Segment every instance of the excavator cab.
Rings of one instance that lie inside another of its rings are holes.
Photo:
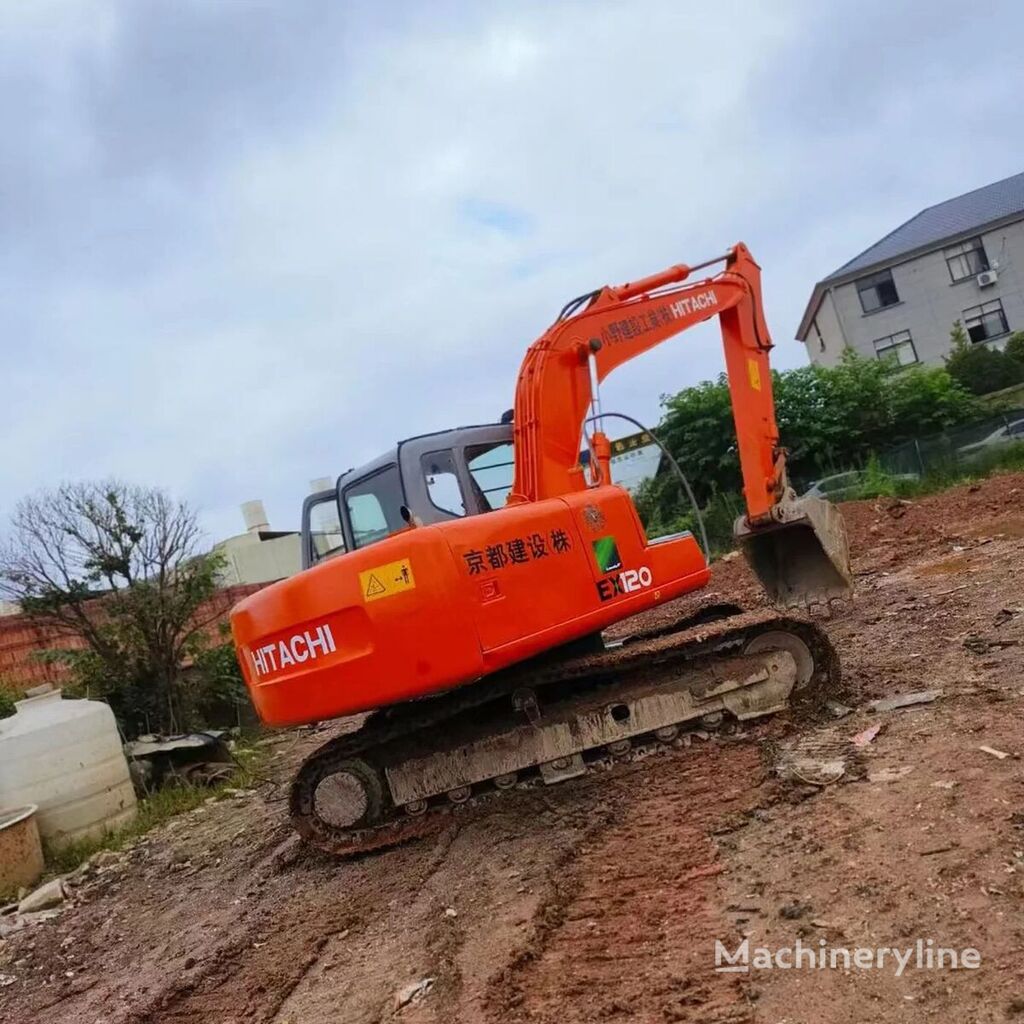
[[[316,492],[304,500],[302,516],[302,552],[304,569],[340,554],[373,544],[412,525],[430,525],[503,508],[512,483],[514,463],[511,423],[500,423],[458,428],[404,440],[375,460],[341,474],[335,487]]]

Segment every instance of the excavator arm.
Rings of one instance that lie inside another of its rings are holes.
[[[690,274],[720,260],[694,266],[678,265],[653,276],[616,287],[606,287],[569,304],[555,323],[528,350],[517,381],[514,422],[516,457],[515,477],[509,502],[513,504],[544,499],[609,481],[610,444],[600,432],[590,440],[601,472],[588,482],[579,458],[584,421],[596,402],[599,384],[618,366],[699,323],[717,315],[720,321],[747,513],[737,524],[737,535],[758,576],[775,599],[786,604],[806,604],[846,595],[851,583],[843,522],[833,507],[817,499],[797,499],[787,483],[785,451],[779,444],[768,355],[772,346],[761,301],[760,269],[742,242],[725,254],[723,271],[693,283]]]

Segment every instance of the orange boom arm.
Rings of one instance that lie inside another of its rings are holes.
[[[620,365],[700,322],[717,315],[720,321],[749,523],[766,522],[785,488],[785,455],[779,445],[768,357],[772,344],[763,315],[759,267],[741,242],[725,256],[726,269],[712,277],[684,285],[694,269],[681,264],[648,278],[595,292],[583,312],[562,317],[529,348],[520,371],[515,396],[515,474],[510,503],[535,501],[584,489],[586,484],[579,458],[583,423],[593,398],[592,362],[598,384]],[[596,436],[599,457],[605,438]]]

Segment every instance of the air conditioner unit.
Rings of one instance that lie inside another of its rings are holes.
[[[998,274],[994,269],[990,269],[978,274],[976,280],[978,286],[983,288],[996,284],[998,280]]]

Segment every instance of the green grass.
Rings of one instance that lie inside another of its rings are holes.
[[[232,752],[239,765],[228,780],[213,786],[168,785],[139,801],[137,818],[124,827],[98,836],[82,838],[56,847],[48,845],[44,847],[48,875],[60,875],[73,871],[100,850],[121,850],[154,828],[179,815],[198,807],[211,797],[223,797],[227,789],[246,789],[260,781],[259,768],[265,753],[259,748],[238,747]]]
[[[968,461],[954,461],[933,464],[925,475],[916,480],[898,479],[883,469],[875,458],[871,459],[865,469],[866,480],[854,497],[862,499],[881,497],[898,497],[913,498],[941,492],[955,486],[972,483],[999,473],[1024,471],[1024,442],[995,448]]]

